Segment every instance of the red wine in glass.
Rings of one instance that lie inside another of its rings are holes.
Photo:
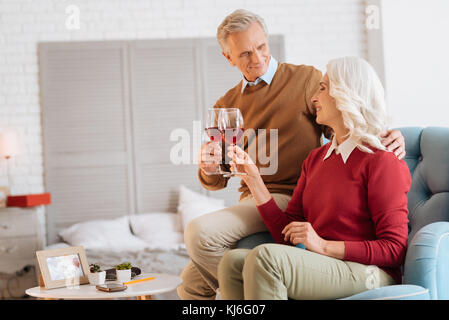
[[[215,142],[219,142],[222,138],[222,134],[221,130],[217,127],[208,127],[210,128],[206,128],[205,130],[211,141]]]
[[[235,145],[239,142],[244,132],[244,128],[226,128],[223,133],[223,138],[228,144]]]
[[[208,136],[210,140],[210,143],[215,142],[222,144],[222,131],[219,126],[220,116],[223,110],[222,108],[213,108],[207,110],[206,121],[205,131]],[[229,171],[225,171],[221,169],[221,165],[227,170],[228,166],[223,164],[224,162],[222,158],[222,163],[218,166],[213,174],[220,174],[229,173]],[[224,158],[224,152],[223,155]]]

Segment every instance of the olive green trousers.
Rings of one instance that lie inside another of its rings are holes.
[[[337,259],[291,246],[271,243],[257,246],[253,249],[234,249],[227,252],[220,261],[218,268],[218,275],[219,287],[222,299],[240,300],[245,299],[255,300],[260,299],[266,300],[291,299],[299,300],[308,299],[335,299],[347,297],[374,288],[395,284],[393,278],[376,266],[371,266]]]

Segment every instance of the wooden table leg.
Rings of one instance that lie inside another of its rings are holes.
[[[137,300],[152,300],[152,296],[150,295],[145,295],[141,296],[137,296]]]

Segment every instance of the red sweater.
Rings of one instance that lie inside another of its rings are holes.
[[[277,243],[287,244],[283,239],[281,232],[286,225],[293,221],[309,221],[317,234],[325,240],[345,241],[345,253],[344,260],[369,265],[376,265],[393,277],[397,284],[402,282],[400,266],[404,263],[408,234],[408,222],[407,195],[411,182],[409,170],[405,162],[397,159],[395,155],[389,152],[374,149],[372,154],[360,151],[358,148],[354,149],[345,164],[341,156],[333,151],[330,157],[322,161],[331,143],[311,151],[302,166],[302,172],[285,212],[281,211],[272,198],[264,204],[257,207],[268,229]]]

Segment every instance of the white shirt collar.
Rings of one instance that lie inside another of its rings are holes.
[[[264,80],[262,81],[266,82],[269,86],[271,82],[277,69],[278,63],[276,59],[271,56],[268,68],[267,69],[266,73],[258,78],[253,82],[248,82],[242,73],[242,83],[241,92],[242,94],[247,85],[252,86],[257,84],[261,81]]]
[[[327,159],[331,155],[334,150],[335,150],[336,155],[341,154],[344,163],[346,163],[353,150],[357,147],[358,144],[356,140],[352,139],[351,137],[347,139],[339,145],[337,145],[336,137],[334,135],[331,145],[323,159],[323,161]]]

